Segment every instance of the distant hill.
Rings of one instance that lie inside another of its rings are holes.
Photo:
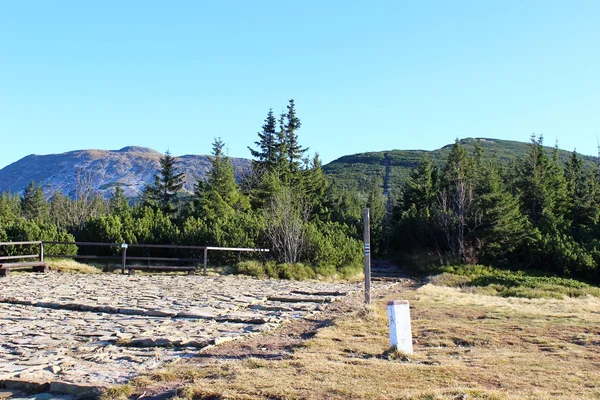
[[[389,176],[389,187],[394,190],[402,185],[407,180],[412,169],[416,167],[425,153],[428,153],[433,164],[442,165],[448,157],[452,144],[449,144],[441,148],[433,151],[415,150],[396,150],[362,153],[344,156],[324,166],[324,170],[339,188],[366,190],[374,183],[383,187],[387,168]],[[530,143],[503,140],[480,138],[467,138],[459,141],[469,152],[473,150],[475,142],[479,142],[484,150],[484,159],[490,159],[495,158],[505,163],[509,163],[513,160],[526,156]],[[559,149],[559,158],[565,163],[573,152]],[[595,157],[581,155],[587,165],[592,166],[596,161]],[[547,147],[548,154],[552,154],[553,148]]]
[[[130,146],[116,151],[96,150],[79,150],[60,154],[40,155],[30,155],[0,170],[0,192],[21,193],[32,180],[42,186],[47,196],[55,192],[60,192],[73,197],[79,180],[86,180],[92,187],[106,197],[110,196],[117,185],[121,185],[127,197],[132,198],[138,197],[145,185],[153,183],[154,175],[159,173],[160,166],[159,160],[164,155],[150,148]],[[408,179],[411,170],[416,167],[424,154],[429,153],[433,164],[441,165],[447,159],[452,143],[433,151],[413,150],[394,150],[363,153],[344,156],[324,166],[324,171],[337,186],[355,190],[366,190],[374,183],[383,188],[386,174],[389,174],[388,184],[393,193]],[[478,138],[469,138],[459,141],[470,151],[477,140],[485,150],[484,157],[488,159],[495,157],[507,163],[525,155],[528,149],[529,143],[502,140]],[[211,167],[209,155],[185,155],[180,157],[175,157],[178,170],[184,173],[186,178],[185,191],[192,192],[197,178],[204,178]],[[250,171],[251,159],[231,158],[237,180]],[[559,150],[561,160],[566,161],[572,152]],[[587,164],[592,165],[596,161],[596,157],[582,156]],[[553,148],[547,148],[548,153],[552,154]]]
[[[121,185],[126,196],[130,198],[138,197],[146,184],[153,182],[154,175],[159,173],[160,167],[159,160],[164,155],[150,148],[131,146],[116,151],[96,150],[79,150],[60,154],[40,155],[29,155],[11,164],[0,170],[0,192],[21,193],[32,180],[42,186],[47,196],[55,192],[61,192],[73,197],[79,180],[89,182],[94,189],[108,198],[117,185]],[[180,157],[175,157],[177,169],[185,174],[185,191],[192,192],[197,178],[204,178],[211,167],[210,157],[203,155],[185,155]],[[247,159],[231,158],[237,180],[250,169],[251,161]]]

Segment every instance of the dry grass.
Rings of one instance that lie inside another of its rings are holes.
[[[459,289],[426,285],[417,290],[403,289],[378,299],[373,307],[366,307],[337,318],[332,325],[317,331],[316,335],[291,351],[285,358],[272,360],[253,357],[222,358],[197,366],[172,367],[132,382],[141,391],[152,382],[173,381],[179,389],[177,398],[196,399],[430,399],[537,399],[555,398],[575,399],[600,397],[600,299],[592,297],[560,300],[505,298],[465,293]],[[408,357],[390,357],[385,303],[387,299],[410,299],[415,353]]]
[[[133,386],[129,384],[125,384],[123,385],[116,385],[106,389],[103,391],[100,397],[100,400],[104,400],[108,399],[113,400],[122,400],[127,399],[133,394],[135,390]]]
[[[48,264],[52,271],[56,271],[66,273],[89,274],[98,274],[103,272],[95,267],[80,263],[76,261],[68,259],[47,259]]]

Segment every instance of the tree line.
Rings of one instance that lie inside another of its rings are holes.
[[[394,209],[387,249],[402,259],[415,264],[481,263],[503,267],[536,269],[552,273],[597,280],[600,257],[600,167],[586,168],[581,158],[574,151],[566,164],[560,164],[557,147],[550,156],[543,147],[543,136],[532,135],[528,153],[524,157],[508,166],[496,160],[484,161],[482,148],[476,145],[471,154],[456,140],[446,163],[438,168],[425,156],[417,168],[413,170]]]
[[[91,242],[162,244],[171,243],[231,247],[269,248],[273,259],[279,263],[292,265],[302,263],[324,275],[355,272],[361,267],[360,215],[364,202],[354,193],[338,191],[324,175],[318,155],[307,157],[307,150],[300,145],[298,135],[301,125],[294,100],[289,100],[285,111],[278,118],[269,110],[253,147],[249,147],[253,160],[251,170],[240,182],[236,182],[232,165],[224,150],[226,144],[218,137],[212,144],[211,168],[206,178],[196,180],[193,195],[183,193],[184,175],[176,170],[174,157],[167,152],[160,160],[160,171],[132,205],[124,195],[120,186],[116,187],[113,195],[108,200],[93,191],[82,174],[74,199],[56,192],[47,201],[42,188],[33,182],[24,190],[22,197],[5,193],[0,199],[0,240],[75,240]],[[104,248],[88,249],[81,247],[78,253],[111,254],[119,249]],[[233,262],[232,256],[219,255],[221,262]],[[169,254],[173,250],[163,250],[163,254]],[[132,253],[144,250],[131,248]]]
[[[212,144],[211,169],[206,178],[196,180],[193,194],[182,192],[185,176],[177,171],[174,158],[168,152],[161,158],[160,171],[134,202],[129,202],[118,185],[110,199],[105,199],[91,189],[91,184],[84,174],[80,174],[74,199],[56,192],[47,200],[41,187],[32,182],[20,196],[4,193],[0,198],[0,241],[47,240],[158,244],[180,244],[237,247],[270,248],[273,261],[287,265],[305,264],[314,274],[329,275],[361,270],[362,207],[369,207],[371,212],[371,249],[374,258],[396,258],[406,265],[425,267],[442,264],[477,263],[514,268],[532,268],[562,275],[597,279],[600,259],[600,168],[586,166],[575,151],[566,163],[560,162],[557,148],[550,154],[543,145],[543,138],[532,135],[527,155],[508,165],[497,159],[484,158],[484,150],[477,144],[470,152],[456,140],[445,163],[435,166],[426,154],[405,184],[391,191],[400,194],[391,200],[383,196],[381,187],[375,184],[363,191],[339,189],[324,173],[317,153],[308,157],[308,150],[300,145],[298,133],[302,126],[294,100],[289,100],[285,111],[277,116],[269,109],[255,142],[248,148],[253,158],[251,171],[237,182],[222,139],[216,138]],[[69,252],[108,254],[119,251],[111,248],[93,249],[66,247],[49,250],[55,253]],[[215,261],[229,263],[237,261],[237,256],[219,255]],[[132,255],[143,249],[131,249]],[[165,256],[173,250],[163,250]]]

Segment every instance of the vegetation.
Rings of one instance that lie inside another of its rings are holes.
[[[532,136],[530,145],[511,142],[467,139],[433,152],[400,152],[370,153],[345,157],[327,166],[334,178],[327,177],[317,154],[310,157],[300,143],[298,134],[302,126],[294,101],[290,100],[285,111],[277,117],[269,110],[251,152],[253,157],[252,170],[240,183],[236,182],[231,163],[224,151],[225,143],[219,138],[213,142],[212,165],[206,179],[197,181],[193,195],[180,193],[185,177],[176,169],[173,157],[167,152],[161,160],[161,170],[136,203],[130,205],[119,185],[110,199],[103,199],[91,189],[89,177],[82,171],[78,174],[78,186],[74,199],[56,192],[47,200],[42,188],[33,182],[25,188],[22,197],[5,194],[0,199],[0,240],[74,240],[120,243],[165,243],[235,247],[270,248],[269,259],[262,260],[261,267],[238,267],[238,273],[296,279],[328,275],[351,275],[361,269],[362,207],[369,207],[371,218],[371,249],[374,258],[397,258],[405,264],[420,267],[481,263],[495,267],[540,270],[547,274],[598,281],[600,257],[600,168],[591,158],[544,147],[542,137]],[[345,164],[363,175],[364,187],[345,189],[345,179],[334,169]],[[232,266],[247,259],[225,253],[216,255],[211,261]],[[119,248],[78,250],[115,255]],[[389,171],[385,196],[381,186],[386,175],[381,169]],[[67,253],[77,251],[72,246],[56,252]],[[165,249],[163,255],[174,255],[173,250]],[[131,249],[131,255],[137,255],[142,249]]]
[[[545,298],[563,299],[569,297],[584,297],[588,295],[600,297],[600,288],[577,280],[546,275],[541,271],[519,271],[501,270],[479,265],[471,265],[467,266],[453,266],[441,268],[443,272],[432,279],[432,283],[437,285],[461,288],[464,292],[472,292],[489,295],[496,295],[504,297]]]
[[[418,266],[418,259],[427,260],[424,266],[430,266],[435,258],[438,265],[460,263],[475,264],[479,262],[498,267],[510,267],[514,269],[538,269],[548,273],[597,281],[600,277],[598,267],[600,260],[600,168],[595,165],[587,166],[574,151],[565,165],[561,163],[558,149],[548,156],[541,137],[532,136],[526,156],[507,168],[497,160],[485,160],[483,147],[475,145],[471,153],[458,141],[451,147],[447,162],[438,168],[425,156],[403,188],[403,196],[397,203],[394,212],[390,250],[399,258]]]
[[[386,161],[390,166],[390,186],[399,189],[408,181],[411,171],[417,168],[424,156],[427,155],[435,167],[441,167],[449,157],[452,145],[448,145],[434,151],[415,150],[396,150],[362,153],[344,156],[324,166],[325,171],[339,188],[343,188],[358,191],[362,188],[368,188],[374,183],[380,185],[384,182]],[[476,144],[482,147],[485,161],[497,161],[505,165],[509,165],[525,157],[528,151],[528,144],[521,142],[495,139],[473,138],[466,138],[459,141],[462,146],[466,148],[467,152],[471,152]],[[558,150],[559,160],[563,164],[567,162],[571,155],[568,151]],[[581,156],[586,168],[592,167],[596,161],[593,157]],[[550,156],[554,149],[546,147],[545,152]],[[401,195],[397,191],[395,195]]]
[[[355,194],[339,191],[331,186],[324,174],[318,156],[306,157],[307,150],[300,145],[298,133],[302,125],[294,101],[290,100],[284,113],[277,120],[270,109],[256,141],[256,150],[250,149],[254,159],[252,173],[241,183],[236,182],[231,163],[224,151],[225,143],[219,138],[213,142],[212,167],[205,180],[196,181],[193,197],[181,193],[185,176],[176,169],[174,158],[167,152],[161,160],[161,169],[152,183],[146,187],[141,198],[132,204],[126,199],[120,186],[116,185],[111,199],[103,199],[91,189],[89,177],[80,171],[75,199],[56,192],[47,200],[42,188],[32,182],[25,190],[22,198],[6,193],[0,201],[0,240],[55,240],[143,244],[181,244],[272,249],[268,257],[260,266],[246,267],[241,263],[237,273],[292,279],[302,279],[336,275],[350,276],[361,268],[360,212],[365,203],[360,201]],[[102,255],[117,255],[119,247],[83,248],[77,249],[72,246],[59,251],[47,250],[47,254],[92,253]],[[211,263],[236,265],[242,256],[220,253],[211,257]],[[163,249],[160,255],[158,250],[152,255],[175,256],[173,249]],[[197,258],[202,255],[190,251],[176,255]],[[131,248],[127,255],[142,255],[143,249]]]

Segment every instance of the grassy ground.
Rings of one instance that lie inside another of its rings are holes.
[[[431,280],[434,284],[442,286],[460,287],[465,291],[491,295],[497,295],[505,297],[513,297],[559,299],[570,297],[580,297],[591,296],[600,297],[600,288],[588,284],[577,280],[553,276],[544,275],[542,271],[518,271],[502,270],[479,265],[470,265],[468,266],[444,267],[442,274],[436,276]]]
[[[174,390],[178,397],[190,399],[347,399],[545,399],[550,397],[567,399],[600,398],[600,299],[592,296],[560,299],[532,299],[483,295],[457,288],[427,284],[417,289],[399,286],[387,293],[379,293],[372,308],[360,307],[360,295],[352,298],[319,316],[322,328],[308,334],[294,331],[262,335],[249,341],[243,352],[239,344],[224,344],[218,352],[198,360],[175,365],[134,380],[131,384],[115,388],[104,397],[115,398],[161,391]],[[388,299],[409,299],[411,306],[415,355],[391,360],[386,354],[389,346],[385,305]],[[279,346],[277,354],[261,352],[286,335],[297,341]]]
[[[102,273],[101,269],[69,259],[53,259],[51,258],[44,260],[48,263],[51,270],[54,271],[69,273],[74,273],[97,274]]]

